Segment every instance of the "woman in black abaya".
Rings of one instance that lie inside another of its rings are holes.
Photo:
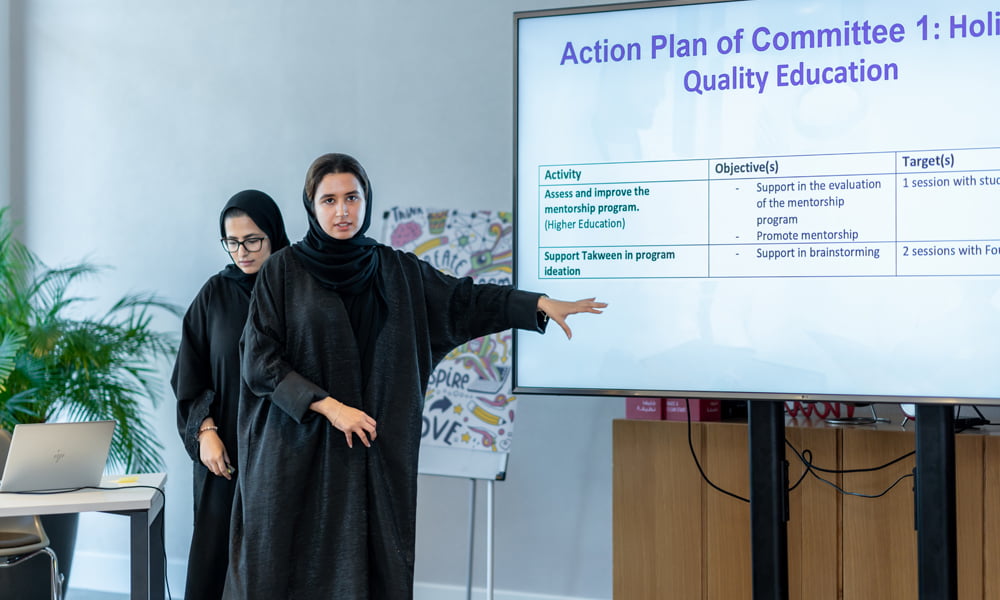
[[[331,154],[318,158],[308,170],[303,199],[310,227],[304,240],[273,256],[260,271],[243,338],[243,378],[238,431],[240,483],[234,504],[232,552],[224,597],[231,600],[314,599],[361,600],[404,600],[412,597],[417,470],[423,398],[434,366],[453,348],[473,338],[514,327],[542,332],[549,317],[570,334],[565,317],[580,312],[600,313],[605,304],[593,301],[563,302],[504,286],[474,284],[471,279],[446,276],[413,255],[382,245],[363,235],[372,222],[372,187],[362,166],[349,155]]]
[[[234,195],[225,206],[220,217],[221,242],[233,262],[206,282],[190,306],[183,320],[182,337],[171,380],[177,400],[177,425],[184,447],[194,462],[194,527],[189,554],[185,600],[217,600],[221,597],[227,569],[231,510],[236,484],[237,417],[240,383],[239,340],[246,320],[252,287],[260,268],[271,253],[289,245],[279,208],[269,196],[257,190],[247,190]]]

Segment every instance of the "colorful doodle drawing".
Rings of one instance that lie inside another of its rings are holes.
[[[484,397],[480,396],[476,399],[483,404],[487,405],[494,408],[505,408],[509,403],[513,402],[514,398],[500,394],[495,397]]]
[[[496,452],[510,450],[517,396],[511,394],[512,333],[507,331],[473,340],[453,350],[437,367],[429,383],[424,405],[424,422],[429,423],[422,444],[451,446]],[[479,283],[494,283],[508,285],[512,283],[512,212],[437,210],[397,207],[386,212],[385,237],[393,246],[414,253],[447,274],[471,277]]]
[[[429,403],[426,412],[431,412],[438,410],[443,413],[453,406],[453,404],[449,398],[445,396],[436,399]]]
[[[423,231],[420,225],[414,221],[410,221],[398,224],[392,232],[391,239],[391,246],[400,248],[419,238],[423,235]]]
[[[467,429],[479,435],[480,435],[480,442],[482,446],[495,449],[495,438],[492,432],[488,430],[471,426]]]
[[[498,394],[504,387],[510,372],[510,367],[491,365],[492,369],[500,376],[496,379],[491,379],[481,378],[475,381],[469,383],[467,388],[469,392],[487,394]],[[501,393],[498,397],[502,398],[504,397]],[[478,397],[479,400],[485,400],[484,398]]]
[[[512,274],[512,248],[506,248],[498,249],[505,240],[509,240],[512,230],[512,226],[504,226],[498,223],[494,223],[489,226],[489,234],[495,237],[492,247],[475,252],[472,256],[470,270],[465,276],[477,277],[480,273],[487,273],[493,271],[499,271]]]
[[[426,241],[422,243],[413,250],[414,254],[420,256],[438,247],[449,244],[447,236],[441,236]]]
[[[472,415],[484,423],[491,426],[498,426],[507,423],[506,419],[501,416],[492,413],[486,410],[474,401],[472,401],[466,406],[471,410]]]
[[[509,362],[509,352],[511,335],[508,331],[503,334],[478,338],[460,346],[447,355],[447,359],[460,361],[463,366],[475,372],[479,378],[475,388],[469,388],[473,391],[484,391],[488,389],[494,389],[494,394],[506,381],[510,368],[503,364]]]
[[[512,275],[512,214],[508,212],[440,210],[431,211],[411,208],[394,208],[387,212],[388,239],[394,247],[410,251],[444,271],[459,276],[469,276],[478,280],[501,283],[510,283]]]

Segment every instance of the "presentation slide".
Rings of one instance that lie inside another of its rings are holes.
[[[572,341],[552,327],[547,335],[516,332],[514,383],[518,392],[807,400],[1000,402],[1000,82],[994,61],[1000,50],[1000,6],[992,2],[750,1],[657,5],[516,14],[516,208],[515,285],[569,301],[594,296],[610,304],[604,314],[571,316]]]

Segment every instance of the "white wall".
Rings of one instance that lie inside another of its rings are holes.
[[[513,11],[597,2],[492,0],[376,1],[155,0],[129,1],[15,0],[10,23],[23,38],[23,51],[14,51],[12,71],[23,72],[23,87],[3,93],[4,102],[23,94],[23,107],[15,101],[14,121],[23,124],[23,139],[13,136],[14,188],[26,222],[23,239],[51,266],[86,259],[113,267],[82,293],[96,296],[95,309],[132,290],[151,290],[185,306],[206,278],[226,262],[217,242],[217,212],[233,192],[253,186],[271,193],[283,208],[292,240],[306,230],[299,195],[306,166],[319,153],[344,150],[360,158],[373,178],[376,207],[399,205],[510,209],[512,190]],[[522,397],[508,480],[497,484],[496,588],[521,597],[611,598],[611,420],[624,414],[621,399]],[[464,585],[468,482],[422,476],[420,483],[416,580],[427,598]],[[154,411],[168,467],[167,544],[171,590],[176,598],[183,592],[183,568],[191,528],[190,465],[177,440],[164,364],[164,403]],[[124,519],[94,514],[83,519],[72,586],[124,591],[127,587],[127,526]],[[475,584],[483,586],[483,530],[479,523]],[[163,318],[160,327],[177,328],[176,320]],[[480,488],[479,515],[486,513]]]
[[[11,48],[12,44],[10,23],[11,7],[8,2],[0,3],[0,207],[4,207],[10,204],[10,113],[11,89],[10,80]]]

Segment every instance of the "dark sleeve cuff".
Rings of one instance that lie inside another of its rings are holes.
[[[301,376],[296,371],[290,371],[279,383],[272,394],[271,401],[285,412],[297,422],[301,423],[312,417],[315,413],[310,410],[310,405],[314,402],[329,396],[327,392],[312,382]]]
[[[548,322],[548,316],[538,310],[538,301],[544,294],[523,291],[515,289],[511,292],[507,306],[509,320],[513,328],[544,333]]]
[[[197,462],[200,461],[200,443],[198,438],[198,434],[202,423],[211,413],[211,406],[215,398],[215,393],[211,390],[205,390],[197,399],[192,402],[185,427],[185,432],[183,438],[185,448],[191,459]]]

